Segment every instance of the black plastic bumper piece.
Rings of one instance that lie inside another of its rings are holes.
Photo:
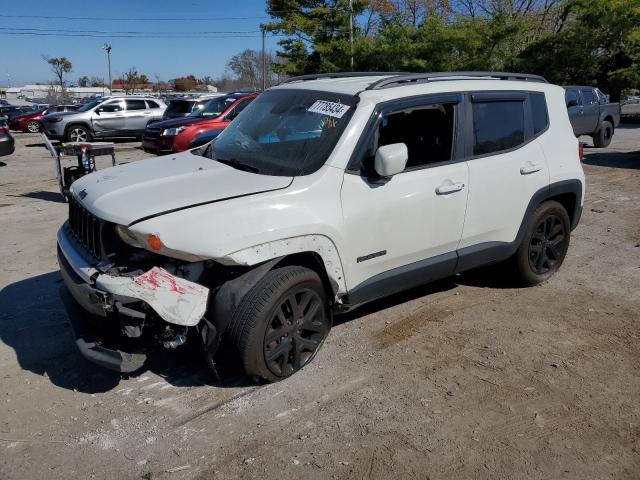
[[[144,364],[147,358],[146,354],[138,352],[128,352],[114,348],[109,348],[103,344],[102,340],[98,339],[95,334],[90,325],[87,317],[92,316],[82,309],[70,293],[66,287],[60,287],[60,294],[64,304],[76,339],[76,343],[82,355],[89,360],[103,367],[123,373],[128,373],[133,372],[141,368]]]

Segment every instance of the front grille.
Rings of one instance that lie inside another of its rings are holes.
[[[154,139],[160,136],[161,130],[159,129],[153,128],[149,128],[149,127],[145,130],[144,134],[144,138],[150,139]]]
[[[69,198],[69,228],[72,235],[91,255],[97,259],[101,259],[103,251],[102,246],[102,233],[103,221],[96,217],[87,210],[71,195]]]

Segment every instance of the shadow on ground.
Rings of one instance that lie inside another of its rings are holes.
[[[622,153],[618,152],[599,152],[595,149],[585,155],[583,162],[586,165],[615,168],[630,169],[640,169],[640,151],[626,152]]]
[[[24,193],[17,195],[6,195],[12,197],[20,197],[31,198],[39,200],[48,201],[56,203],[66,203],[63,197],[59,192],[39,191],[30,192]]]
[[[220,383],[215,381],[205,366],[200,349],[162,350],[150,355],[148,364],[135,374],[125,375],[96,366],[82,357],[75,345],[75,339],[59,294],[59,289],[63,282],[58,271],[26,279],[9,285],[0,291],[0,341],[14,349],[20,367],[39,375],[46,375],[52,383],[62,388],[89,393],[105,392],[114,388],[124,378],[140,376],[145,370],[156,373],[174,386],[184,387],[204,385],[213,385],[221,387],[234,387],[246,385],[247,381],[232,366],[222,365]],[[229,355],[224,350],[221,355]]]

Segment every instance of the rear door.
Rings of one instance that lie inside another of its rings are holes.
[[[144,130],[147,124],[151,119],[151,110],[147,108],[145,100],[141,99],[126,99],[125,102],[126,107],[125,118],[125,131],[131,134],[141,134]]]
[[[464,270],[492,260],[487,255],[499,255],[501,246],[506,248],[515,240],[530,201],[536,192],[549,185],[549,172],[545,156],[535,137],[547,131],[548,119],[544,94],[502,91],[498,92],[479,92],[467,95],[467,104],[470,108],[466,126],[467,137],[466,146],[468,157],[470,187],[465,222],[459,252],[459,270]]]

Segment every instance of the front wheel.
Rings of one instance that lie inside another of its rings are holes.
[[[40,132],[41,127],[39,122],[37,121],[29,121],[26,126],[29,133],[36,133]]]
[[[331,316],[325,291],[322,282],[317,274],[310,269],[298,266],[287,266],[270,271],[259,281],[243,299],[234,313],[228,333],[239,352],[246,375],[272,382],[279,381],[292,375],[312,361],[328,334],[331,327]]]
[[[613,124],[608,121],[603,121],[599,130],[593,135],[594,146],[598,148],[603,148],[607,147],[611,143],[613,135],[614,129]]]
[[[66,135],[66,140],[72,142],[87,142],[91,140],[91,135],[89,131],[86,127],[79,125],[73,125],[68,128]]]
[[[570,221],[566,210],[559,202],[549,201],[540,205],[528,221],[524,237],[514,257],[516,272],[520,280],[526,285],[534,285],[546,281],[561,267],[568,249],[570,240]]]

